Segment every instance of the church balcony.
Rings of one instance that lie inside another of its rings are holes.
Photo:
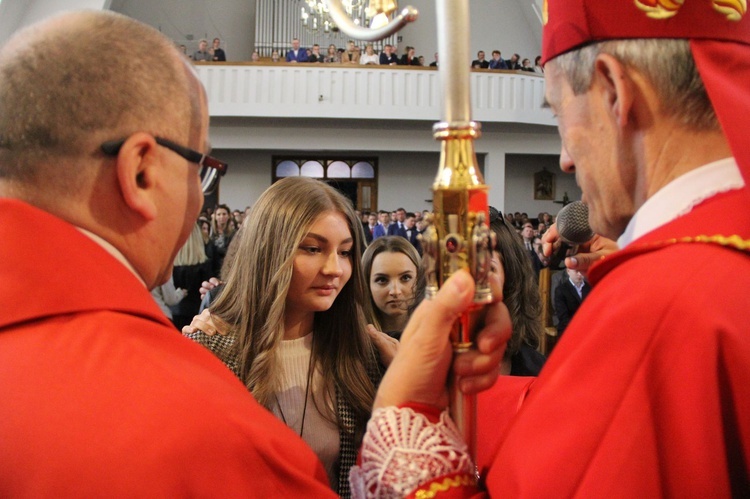
[[[420,68],[310,64],[261,63],[196,63],[195,68],[208,93],[209,112],[212,117],[285,118],[379,120],[440,121],[442,104],[440,95],[439,72],[433,68]],[[536,74],[513,71],[473,70],[471,76],[472,118],[484,124],[517,123],[530,125],[555,126],[551,111],[542,108],[545,86],[544,79]]]

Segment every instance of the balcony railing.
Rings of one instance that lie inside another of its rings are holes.
[[[210,114],[217,117],[249,117],[383,119],[439,121],[441,116],[441,101],[438,82],[439,72],[432,68],[425,68],[272,63],[196,63],[195,67],[207,91]],[[511,122],[544,125],[556,125],[551,112],[542,108],[545,86],[543,78],[533,74],[517,71],[474,70],[471,74],[471,88],[473,119],[482,122]]]

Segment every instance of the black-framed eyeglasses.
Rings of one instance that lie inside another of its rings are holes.
[[[219,174],[223,176],[227,172],[228,164],[210,156],[180,145],[167,139],[159,137],[154,137],[156,143],[174,152],[185,159],[202,167],[209,167],[217,170]],[[101,146],[102,151],[106,154],[113,156],[118,154],[122,146],[127,139],[116,140],[104,142]]]
[[[188,161],[194,163],[198,164],[201,168],[200,174],[202,187],[204,194],[210,194],[218,183],[218,178],[226,173],[228,168],[228,164],[213,157],[183,146],[164,138],[155,136],[154,138],[156,143],[172,151]],[[127,138],[110,141],[102,143],[100,147],[103,152],[109,156],[113,156],[117,155]]]

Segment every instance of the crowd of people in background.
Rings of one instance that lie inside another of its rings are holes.
[[[397,45],[387,44],[378,53],[371,42],[359,47],[354,40],[349,40],[345,47],[338,47],[332,43],[325,49],[314,43],[310,48],[302,47],[299,38],[294,38],[291,42],[291,48],[284,53],[274,49],[264,57],[259,50],[252,51],[251,62],[323,63],[404,66],[420,66],[439,67],[439,54],[435,52],[433,61],[428,64],[423,55],[418,55],[414,46],[405,46],[403,54],[399,55]],[[478,50],[476,59],[471,62],[471,69],[506,70],[519,70],[541,75],[544,71],[541,62],[541,56],[535,56],[533,66],[530,59],[521,57],[518,53],[514,53],[507,59],[503,59],[501,51],[494,49],[490,60],[486,59],[484,50]],[[221,42],[219,38],[214,38],[212,47],[208,48],[208,40],[204,39],[200,40],[198,50],[188,55],[186,45],[180,45],[181,51],[193,61],[226,61],[226,54],[220,47]]]
[[[193,54],[188,53],[187,46],[183,44],[179,44],[180,51],[188,58],[195,61],[224,62],[227,60],[225,51],[221,47],[221,41],[218,37],[213,39],[211,48],[208,48],[208,39],[202,39],[199,41],[198,50],[192,53]]]
[[[743,4],[730,12],[696,1],[667,22],[647,2],[549,1],[543,33],[546,103],[559,121],[562,171],[576,174],[595,234],[560,272],[575,303],[588,293],[579,270],[588,272],[595,286],[548,363],[539,350],[541,295],[534,267],[541,230],[547,257],[561,238],[551,216],[507,215],[490,208],[491,268],[485,275],[493,299],[479,315],[475,282],[466,271],[451,272],[436,294],[413,311],[421,296],[418,233],[431,216],[398,210],[358,214],[345,196],[321,180],[292,175],[270,185],[246,216],[223,205],[201,214],[205,197],[199,167],[224,171],[227,164],[209,155],[207,94],[189,60],[157,30],[110,10],[66,12],[17,31],[0,50],[0,203],[3,318],[0,322],[0,421],[0,497],[116,496],[385,497],[750,497],[750,338],[741,319],[748,305],[741,290],[750,284],[750,216],[747,212],[750,160],[744,139],[750,120],[749,65],[725,63],[750,58],[750,25]],[[195,297],[195,280],[219,267],[224,287],[209,311],[175,334],[173,323],[185,310],[160,311],[148,291],[171,281],[173,289],[161,288],[161,300],[183,304]],[[476,431],[461,432],[451,422],[449,384],[465,396],[478,395]],[[477,332],[473,347],[451,359],[451,337],[458,319]]]
[[[210,267],[214,276],[220,276],[223,261],[230,243],[244,221],[250,214],[251,208],[247,206],[244,210],[232,209],[222,203],[213,208],[207,208],[200,215],[198,222],[204,238],[206,255],[211,262]],[[388,236],[402,236],[422,255],[422,249],[418,238],[425,228],[425,217],[430,214],[429,210],[408,211],[402,207],[392,210],[364,211],[355,210],[362,223],[365,240],[368,245],[378,238]],[[554,223],[554,216],[546,212],[540,212],[536,218],[530,218],[526,212],[505,213],[505,222],[517,232],[526,248],[534,251],[538,257],[541,269],[549,264],[549,259],[542,254],[541,238],[549,227]]]
[[[425,229],[430,210],[407,211],[403,206],[394,210],[354,211],[361,222],[366,250],[363,259],[365,278],[369,284],[372,312],[369,322],[379,330],[398,340],[410,313],[422,299],[424,288],[424,279],[421,263],[422,249],[419,237]],[[196,228],[201,235],[205,257],[189,261],[194,267],[175,267],[175,278],[152,292],[164,311],[180,329],[189,324],[192,317],[209,306],[222,288],[216,284],[224,281],[228,274],[228,266],[224,263],[230,244],[252,214],[251,208],[233,210],[222,204],[202,211]],[[550,266],[550,258],[544,255],[542,248],[542,237],[555,220],[549,212],[541,212],[533,219],[524,211],[497,215],[496,228],[505,239],[505,249],[497,249],[502,255],[510,251],[524,256],[521,267],[527,267],[530,286],[537,290],[541,270]],[[558,337],[562,334],[591,287],[579,271],[553,272],[550,298]],[[532,349],[538,346],[539,342],[531,342]],[[524,309],[534,308],[526,302]],[[518,270],[518,274],[523,276],[526,272]]]
[[[391,359],[410,317],[425,295],[425,282],[420,235],[426,228],[432,215],[429,210],[408,211],[402,207],[392,210],[367,211],[353,210],[348,199],[324,183],[303,177],[289,177],[271,186],[251,208],[233,210],[223,203],[201,213],[195,231],[202,233],[205,252],[214,256],[202,267],[214,269],[214,277],[194,286],[188,293],[204,293],[203,310],[191,322],[179,324],[183,334],[210,349],[243,381],[256,398],[311,446],[324,464],[332,489],[347,498],[349,491],[347,478],[362,431],[355,431],[354,436],[326,422],[307,406],[308,391],[323,394],[323,378],[308,375],[313,364],[322,370],[333,352],[316,354],[312,337],[322,345],[332,345],[328,338],[359,337],[366,333],[378,351],[377,360],[365,349],[352,360],[370,367],[356,370],[369,376],[353,383],[352,390],[378,383]],[[537,376],[547,358],[539,351],[544,330],[538,278],[524,248],[522,234],[532,222],[524,212],[506,218],[491,209],[490,225],[495,235],[492,271],[506,273],[503,290],[515,327],[500,368],[502,374],[514,376]],[[277,375],[286,380],[280,391],[269,379],[269,372],[247,367],[264,364],[269,352],[280,348]],[[298,289],[302,274],[311,282],[338,285],[338,293],[314,292],[314,300]],[[303,308],[321,315],[313,321],[311,313],[305,325],[293,335],[288,328],[298,323],[286,319]],[[337,387],[338,406],[357,428],[366,421],[368,413],[353,417],[352,408],[340,399]],[[537,239],[554,220],[549,213],[539,213],[532,236]],[[346,334],[327,331],[338,323],[322,319],[327,313],[332,317],[346,316]],[[287,272],[292,257],[294,272],[287,286],[281,276]],[[220,262],[217,247],[228,248]],[[307,260],[320,262],[307,268]],[[267,297],[284,296],[281,301]],[[283,301],[283,312],[276,310]],[[294,356],[287,350],[294,347]]]
[[[427,64],[424,55],[417,55],[416,48],[412,46],[406,46],[403,53],[399,57],[397,45],[385,44],[380,52],[376,52],[373,45],[369,43],[360,48],[354,41],[350,40],[345,48],[337,48],[335,44],[330,44],[325,55],[321,55],[321,47],[316,43],[310,48],[301,47],[299,39],[295,38],[292,42],[292,48],[286,52],[285,61],[293,63],[331,63],[373,65],[408,66],[420,66],[439,67],[439,55],[435,52],[433,61]],[[539,74],[543,74],[543,68],[541,64],[541,56],[535,57],[533,66],[529,58],[521,58],[520,54],[514,53],[508,60],[502,59],[502,54],[500,50],[493,50],[491,60],[485,60],[485,51],[481,50],[477,54],[477,59],[470,62],[473,69],[508,70],[520,70]],[[271,55],[271,62],[278,62],[282,60],[277,50],[272,50]],[[257,62],[263,60],[257,49],[252,56],[252,61]]]

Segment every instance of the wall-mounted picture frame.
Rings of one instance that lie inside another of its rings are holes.
[[[534,200],[555,200],[555,174],[545,169],[534,174]]]

